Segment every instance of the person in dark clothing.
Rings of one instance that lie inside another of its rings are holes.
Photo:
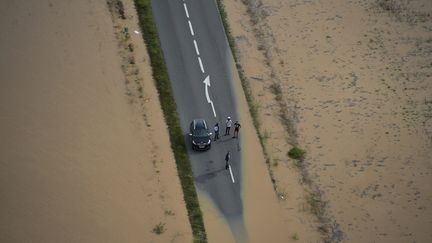
[[[225,157],[226,165],[225,164],[225,169],[228,170],[230,165],[229,166],[230,152],[228,151]]]
[[[241,127],[240,123],[237,121],[234,123],[234,134],[233,138],[238,138],[239,131]]]
[[[214,140],[215,142],[218,138],[219,140],[219,126],[217,122],[214,127],[214,134],[215,132]]]
[[[228,115],[226,122],[226,128],[225,135],[230,135],[230,129],[232,125],[232,121],[230,117]]]

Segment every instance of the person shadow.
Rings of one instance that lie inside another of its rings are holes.
[[[219,139],[215,141],[213,138],[212,143],[216,143],[216,144],[220,143],[224,143],[235,142],[235,144],[237,151],[241,151],[241,148],[239,138],[233,138],[232,135],[223,135],[219,137]]]

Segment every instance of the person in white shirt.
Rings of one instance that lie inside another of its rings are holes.
[[[232,121],[230,117],[228,115],[226,122],[226,128],[225,135],[230,135],[230,130],[232,125]]]

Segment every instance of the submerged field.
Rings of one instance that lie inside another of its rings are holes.
[[[298,231],[297,237],[307,241],[316,241],[306,233],[319,228],[324,237],[335,241],[356,242],[427,242],[432,240],[432,210],[429,206],[432,202],[432,100],[432,3],[428,1],[303,1],[253,0],[247,1],[224,1],[227,7],[228,17],[238,49],[238,54],[259,109],[262,133],[269,151],[271,166],[279,193],[287,197],[280,202],[291,216],[287,220],[293,223],[291,229]],[[295,145],[307,151],[305,159],[299,162],[288,157],[287,151]],[[316,219],[299,218],[306,211],[316,215]]]
[[[0,86],[0,191],[0,242],[192,242],[192,235],[172,152],[169,147],[168,131],[164,122],[143,41],[133,30],[139,30],[132,1],[124,1],[126,19],[121,23],[131,31],[128,43],[132,45],[126,55],[121,50],[123,42],[117,34],[120,28],[111,15],[106,1],[10,1],[2,4],[0,11],[0,25],[5,33],[0,36],[1,51],[0,64],[1,81]],[[124,72],[133,69],[131,73]]]

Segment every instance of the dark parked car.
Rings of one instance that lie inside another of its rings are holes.
[[[209,131],[206,121],[203,119],[195,119],[191,122],[190,127],[190,131],[189,136],[191,137],[192,149],[195,150],[205,150],[210,149],[211,145],[211,137],[209,137],[213,134]]]

